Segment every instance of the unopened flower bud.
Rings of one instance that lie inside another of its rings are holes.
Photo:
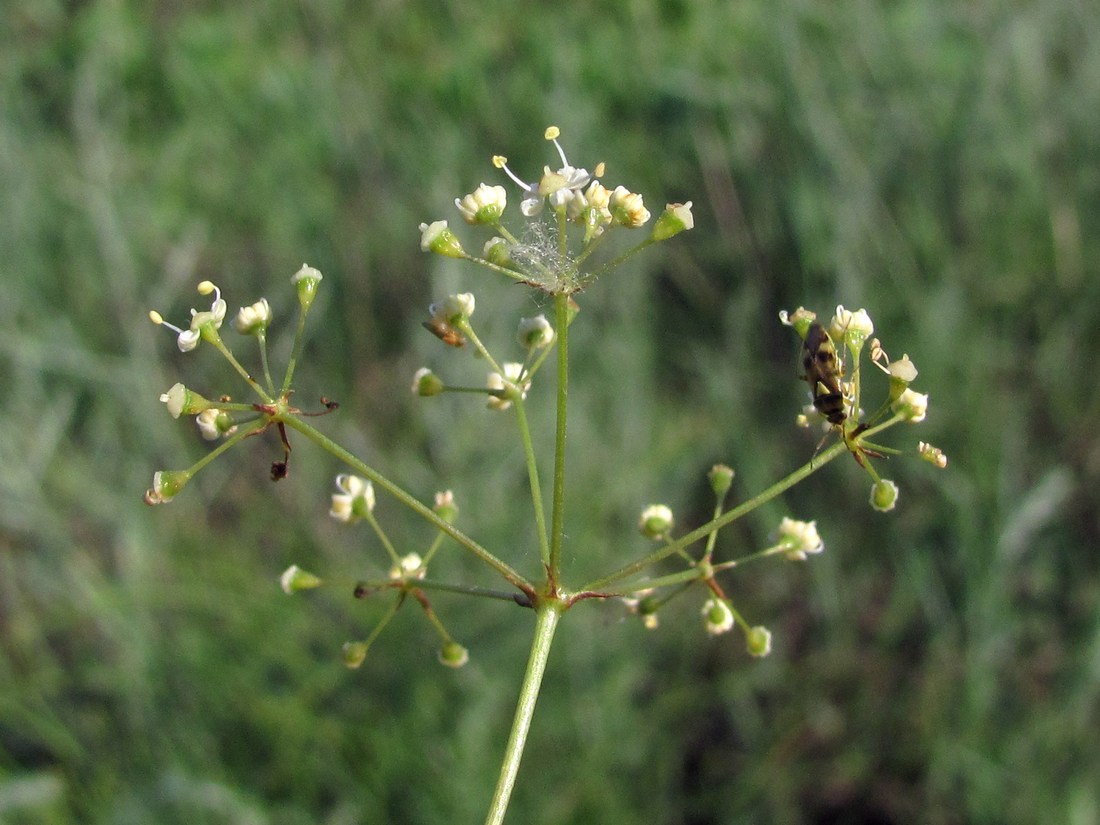
[[[640,194],[631,192],[622,186],[618,186],[611,194],[609,207],[614,222],[627,228],[636,228],[645,224],[651,217],[650,212],[644,207],[643,198]]]
[[[734,470],[726,465],[722,464],[717,464],[712,467],[707,476],[711,486],[716,496],[720,498],[724,497],[730,488],[735,474]]]
[[[928,402],[928,395],[919,393],[906,389],[901,394],[891,405],[891,409],[909,423],[918,423],[924,420],[927,414]]]
[[[150,505],[165,503],[169,501],[182,490],[191,478],[191,473],[187,471],[157,471],[154,475],[152,488],[146,491],[144,498],[145,502]]]
[[[529,350],[549,346],[555,338],[555,333],[552,327],[543,314],[530,318],[522,318],[519,323],[517,334],[517,340],[519,344]]]
[[[660,539],[666,536],[671,529],[674,523],[673,513],[668,506],[661,504],[654,504],[645,508],[641,514],[638,525],[639,529],[643,536],[652,539]]]
[[[871,489],[870,500],[871,506],[876,510],[882,512],[888,512],[895,508],[899,495],[899,490],[897,485],[893,481],[886,479],[881,479],[873,484]]]
[[[435,499],[433,510],[440,518],[449,524],[453,524],[458,515],[458,508],[454,500],[454,496],[452,490],[447,490],[435,493]]]
[[[375,495],[372,483],[368,480],[349,474],[341,474],[336,477],[335,484],[341,492],[332,495],[330,514],[333,518],[346,523],[352,523],[364,517],[374,509],[375,503]]]
[[[239,333],[248,335],[255,334],[265,331],[272,319],[272,313],[267,298],[261,298],[250,306],[240,308],[235,319],[235,326]]]
[[[426,573],[426,569],[423,565],[423,559],[416,553],[409,553],[401,558],[389,571],[389,579],[398,580],[408,578],[416,578],[421,579],[425,577]]]
[[[166,393],[162,393],[159,400],[167,405],[167,409],[173,418],[178,418],[182,415],[195,415],[202,412],[211,406],[211,402],[199,394],[187,388],[181,383],[176,383]]]
[[[322,580],[315,575],[302,569],[296,565],[290,565],[280,577],[280,585],[285,593],[292,594],[302,590],[316,588],[322,584]]]
[[[683,231],[692,229],[694,225],[692,211],[691,213],[692,201],[682,204],[677,203],[666,205],[665,211],[660,215],[653,227],[652,236],[653,240],[660,241],[667,239]]]
[[[465,253],[458,239],[448,227],[448,222],[444,220],[434,222],[430,224],[424,223],[420,224],[419,228],[421,232],[421,249],[448,257],[461,258],[465,257]]]
[[[513,264],[511,256],[511,246],[506,239],[496,236],[485,242],[483,249],[483,258],[491,263],[504,268],[511,268]]]
[[[469,658],[469,653],[466,648],[454,641],[449,641],[442,646],[438,653],[438,659],[441,664],[455,669],[460,668],[468,662]]]
[[[343,659],[345,666],[351,669],[358,669],[363,663],[367,655],[369,648],[369,644],[362,641],[346,642],[342,648]]]
[[[947,457],[941,449],[922,441],[918,445],[918,452],[921,458],[926,461],[941,469],[945,468],[948,463]]]
[[[444,385],[442,380],[427,367],[422,367],[415,372],[412,384],[412,392],[417,395],[427,397],[438,395],[444,391]]]
[[[731,609],[725,601],[715,598],[710,598],[704,604],[702,610],[706,632],[710,635],[714,636],[723,634],[731,630],[734,624],[734,617]]]
[[[202,436],[205,440],[212,441],[216,440],[235,431],[235,427],[232,417],[225,411],[215,408],[209,408],[196,415],[196,423]]]
[[[834,341],[844,341],[850,350],[857,352],[862,348],[864,342],[874,331],[874,325],[865,309],[860,309],[854,312],[846,309],[841,305],[837,305],[835,316],[831,319],[828,332]]]
[[[825,548],[816,528],[816,521],[805,522],[784,517],[778,527],[779,542],[785,549],[785,556],[791,560],[806,560],[807,554],[814,554],[821,553]]]
[[[292,276],[291,281],[295,286],[302,312],[308,312],[315,298],[319,285],[323,277],[318,270],[303,263],[302,267]]]
[[[793,327],[802,339],[805,339],[808,330],[812,322],[816,320],[816,313],[806,309],[801,306],[793,312],[789,313],[784,309],[779,312],[779,318],[782,324]]]
[[[497,224],[506,206],[507,201],[505,187],[497,185],[492,186],[482,182],[475,191],[460,199],[456,199],[455,203],[467,223],[474,224]]]
[[[765,626],[754,626],[747,632],[747,648],[750,655],[761,658],[767,656],[771,650],[771,633]]]

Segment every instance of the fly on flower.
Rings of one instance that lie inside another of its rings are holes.
[[[814,408],[820,413],[833,425],[842,425],[847,418],[844,395],[841,380],[844,374],[844,367],[837,355],[836,347],[824,326],[814,320],[809,326],[803,343],[802,352],[803,377],[810,385]]]

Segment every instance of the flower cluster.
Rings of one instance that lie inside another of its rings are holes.
[[[638,229],[650,222],[652,216],[641,195],[620,184],[610,188],[601,181],[607,167],[601,162],[591,171],[571,164],[559,140],[561,130],[551,125],[543,136],[554,145],[560,164],[556,169],[547,165],[535,180],[524,180],[509,167],[507,158],[497,154],[491,161],[501,171],[520,189],[520,214],[528,221],[539,219],[547,209],[556,218],[557,238],[552,231],[513,234],[501,224],[509,202],[505,187],[481,182],[475,190],[453,201],[464,223],[474,226],[486,226],[499,233],[486,241],[480,257],[468,253],[446,219],[420,224],[422,250],[448,257],[467,259],[512,278],[554,294],[577,292],[645,245],[667,239],[694,226],[690,202],[668,204],[655,223],[650,235],[629,253],[598,269],[583,272],[580,265],[612,229]],[[568,245],[560,235],[570,226],[579,228],[581,248],[573,255],[561,253]]]
[[[812,401],[799,416],[799,423],[806,427],[812,419],[822,420],[828,430],[835,430],[858,463],[872,478],[870,501],[873,508],[882,512],[891,510],[897,505],[899,490],[895,482],[879,477],[872,460],[900,452],[871,442],[870,437],[898,423],[918,424],[928,415],[929,397],[910,388],[919,372],[907,354],[896,360],[891,360],[874,334],[875,326],[865,308],[852,311],[840,305],[826,326],[818,324],[815,313],[801,307],[790,313],[780,312],[780,322],[794,328],[803,340],[803,361]],[[859,364],[865,345],[869,342],[870,362],[889,378],[886,398],[873,413],[865,416],[862,404],[862,384]],[[937,467],[945,467],[948,459],[939,448],[920,442],[917,454]],[[843,352],[853,361],[850,368],[846,367]]]

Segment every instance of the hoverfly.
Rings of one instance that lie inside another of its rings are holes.
[[[808,328],[803,344],[802,353],[803,377],[810,385],[814,408],[835,428],[857,462],[864,466],[864,455],[881,458],[882,454],[858,442],[858,436],[870,426],[865,422],[853,427],[846,427],[845,422],[849,421],[849,403],[842,380],[845,374],[844,366],[838,356],[836,347],[826,327],[814,320]]]
[[[836,348],[829,334],[823,325],[814,320],[807,330],[802,349],[802,363],[804,371],[804,378],[810,384],[814,408],[820,413],[833,425],[842,425],[848,416],[845,407],[845,401],[841,380],[844,374],[844,369],[838,358]]]

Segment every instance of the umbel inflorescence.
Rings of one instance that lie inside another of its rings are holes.
[[[941,450],[923,442],[908,452],[881,444],[881,433],[899,424],[918,425],[928,415],[928,396],[911,389],[918,371],[907,355],[892,361],[876,337],[869,313],[838,308],[827,324],[803,308],[779,316],[802,341],[801,363],[810,401],[797,420],[805,427],[817,422],[826,432],[807,463],[753,496],[732,504],[734,470],[718,463],[706,474],[714,504],[710,520],[685,531],[667,503],[641,506],[632,558],[624,563],[631,540],[609,536],[603,547],[609,572],[585,582],[573,582],[568,568],[566,496],[570,358],[569,330],[580,310],[580,295],[644,249],[693,228],[692,202],[668,204],[654,221],[641,195],[622,185],[604,185],[605,163],[589,171],[570,164],[553,126],[544,132],[561,162],[529,182],[512,171],[505,157],[495,156],[492,165],[519,190],[519,208],[510,210],[506,186],[483,183],[454,202],[463,223],[485,234],[474,254],[444,219],[420,224],[422,250],[469,262],[482,271],[532,288],[545,310],[517,320],[508,342],[484,341],[473,319],[479,304],[472,290],[443,296],[429,305],[422,325],[446,347],[441,353],[471,353],[485,365],[485,383],[469,387],[447,379],[447,366],[420,367],[411,378],[412,393],[432,404],[443,395],[472,398],[511,419],[522,450],[528,498],[526,505],[538,553],[516,559],[484,546],[459,528],[456,495],[450,490],[436,492],[429,504],[321,432],[311,421],[339,407],[325,396],[310,410],[294,404],[294,379],[303,347],[307,317],[322,283],[322,273],[304,264],[291,279],[299,301],[294,343],[281,380],[274,380],[267,354],[267,333],[274,316],[265,297],[239,309],[234,318],[235,331],[258,344],[258,372],[244,367],[220,332],[229,309],[218,288],[207,280],[198,285],[199,294],[214,297],[208,310],[193,309],[187,326],[175,327],[154,311],[150,319],[174,332],[181,352],[216,349],[233,367],[250,398],[236,402],[229,393],[200,393],[178,382],[160,397],[172,418],[193,417],[203,438],[217,444],[188,469],[157,471],[144,500],[153,505],[171,501],[203,468],[253,435],[276,431],[281,449],[270,468],[273,481],[290,473],[291,435],[297,433],[336,458],[342,466],[329,501],[329,515],[350,528],[367,529],[366,543],[376,552],[330,582],[349,581],[352,596],[382,603],[383,611],[366,637],[344,643],[343,660],[351,668],[362,664],[380,634],[405,604],[416,603],[438,641],[437,659],[449,668],[465,665],[471,653],[451,635],[432,601],[440,595],[493,599],[535,613],[531,652],[487,823],[501,823],[506,810],[559,618],[581,602],[623,605],[650,629],[658,627],[661,610],[675,599],[692,595],[705,634],[718,637],[740,628],[749,654],[764,657],[772,648],[772,633],[742,616],[728,590],[734,569],[767,557],[802,563],[825,551],[816,521],[784,516],[765,545],[731,552],[717,545],[719,531],[847,453],[871,477],[871,507],[885,513],[898,505],[898,485],[877,472],[886,458],[907,452],[943,468],[948,461]],[[416,546],[399,546],[382,523],[383,499],[400,503],[425,523],[429,531]],[[433,576],[454,547],[475,557],[497,578],[498,588]],[[553,432],[533,432],[526,411],[535,382],[546,380],[555,387]],[[295,564],[284,570],[279,583],[288,595],[329,585],[330,581]],[[869,352],[869,361],[886,376],[882,400],[865,413],[868,382],[859,362]],[[549,469],[537,456],[553,453]],[[609,456],[609,484],[616,472]]]

